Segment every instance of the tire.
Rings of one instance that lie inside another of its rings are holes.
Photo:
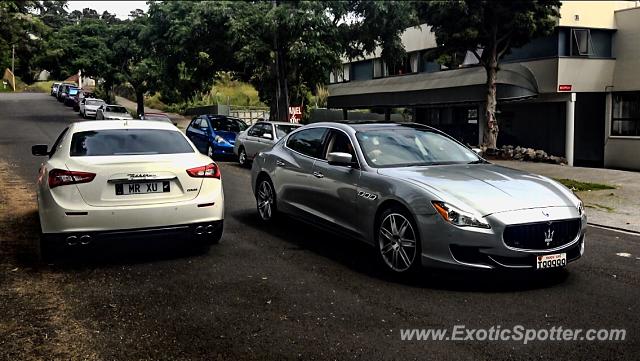
[[[380,215],[376,223],[375,234],[375,244],[378,261],[387,272],[397,275],[411,273],[420,268],[421,262],[421,251],[420,238],[418,233],[418,229],[413,217],[405,208],[397,206],[393,206],[384,210]]]
[[[272,223],[275,219],[277,215],[277,200],[274,186],[270,179],[266,176],[261,176],[258,180],[255,193],[256,199],[256,205],[259,219],[265,223]]]
[[[244,148],[245,147],[241,147],[239,151],[238,159],[238,163],[243,167],[247,167],[248,166],[248,162],[246,152]]]
[[[38,249],[39,255],[39,259],[44,262],[50,261],[56,257],[60,251],[61,245],[57,243],[52,239],[45,234],[41,233],[39,239],[39,245]]]

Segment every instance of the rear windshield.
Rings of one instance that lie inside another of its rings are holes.
[[[103,156],[136,155],[171,154],[186,153],[193,153],[194,151],[182,134],[178,131],[153,129],[111,129],[107,130],[87,131],[73,134],[71,145],[70,156]]]
[[[69,88],[69,94],[72,95],[76,95],[78,93],[78,89],[71,88],[70,90]]]
[[[104,102],[100,100],[86,100],[86,105],[99,105],[104,104]]]
[[[126,108],[118,106],[107,106],[106,108],[106,112],[121,113],[127,113],[127,112]]]

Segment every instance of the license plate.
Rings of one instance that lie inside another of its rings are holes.
[[[557,254],[553,254],[547,255],[537,256],[536,261],[536,269],[545,269],[550,268],[561,267],[566,266],[567,261],[566,260],[566,253],[561,253]]]
[[[170,182],[166,181],[161,182],[155,182],[133,183],[116,184],[116,195],[146,194],[151,193],[157,193],[170,192]]]

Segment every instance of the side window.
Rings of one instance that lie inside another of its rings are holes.
[[[271,134],[271,140],[273,137],[273,126],[272,124],[265,123],[263,126],[262,130],[259,134],[260,137],[263,137],[264,133],[268,133]]]
[[[263,123],[257,123],[252,127],[248,133],[249,136],[257,137],[262,135],[263,129]]]
[[[303,130],[292,135],[287,141],[287,147],[293,150],[308,156],[320,159],[323,148],[323,144],[326,128],[313,128],[311,129]]]
[[[50,150],[49,156],[50,158],[55,154],[59,147],[61,142],[63,139],[68,130],[68,128],[65,128],[58,137],[52,146]]]
[[[352,143],[350,139],[346,134],[341,131],[335,130],[331,130],[328,143],[324,153],[321,159],[326,159],[326,154],[333,152],[338,152],[347,153],[351,154],[354,160],[356,159],[354,149]]]

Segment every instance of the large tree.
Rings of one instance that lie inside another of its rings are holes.
[[[42,44],[41,36],[46,29],[46,25],[34,14],[40,7],[40,3],[36,1],[14,0],[8,1],[0,1],[0,73],[6,68],[11,68],[12,56],[12,50],[15,49],[15,75],[28,82],[32,80],[34,73],[32,58],[41,50]]]
[[[459,0],[457,1],[438,1],[418,3],[419,14],[422,20],[431,26],[439,46],[447,52],[452,53],[463,51],[471,51],[486,70],[486,101],[485,111],[487,123],[483,135],[483,144],[489,148],[496,148],[499,129],[495,114],[497,102],[496,95],[496,81],[499,68],[499,60],[513,48],[522,46],[537,37],[548,35],[554,28],[559,14],[560,0],[517,0],[511,1],[477,0]]]

